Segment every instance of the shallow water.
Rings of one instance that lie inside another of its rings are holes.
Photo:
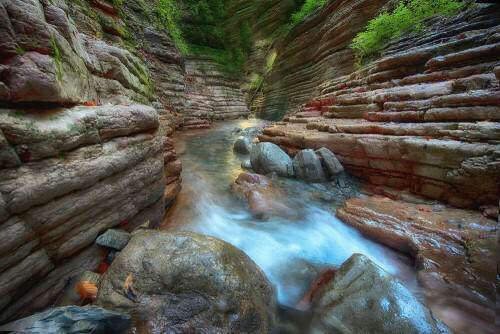
[[[354,253],[363,253],[379,265],[401,280],[407,287],[419,296],[421,295],[411,261],[396,253],[363,237],[354,229],[341,222],[334,214],[338,201],[325,202],[324,198],[310,196],[311,192],[321,190],[322,186],[308,185],[296,180],[277,180],[277,185],[283,188],[292,211],[289,218],[275,217],[262,221],[251,215],[245,202],[240,200],[230,193],[229,186],[243,170],[239,165],[249,157],[232,152],[232,145],[239,135],[230,133],[237,126],[244,128],[264,124],[259,120],[241,120],[214,124],[212,129],[191,132],[179,135],[175,140],[177,153],[183,164],[182,181],[183,188],[164,225],[164,229],[174,231],[191,231],[217,237],[230,243],[242,250],[265,272],[271,282],[276,287],[279,302],[294,308],[317,274],[326,266],[339,266]]]

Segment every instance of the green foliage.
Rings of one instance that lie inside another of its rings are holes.
[[[249,24],[246,22],[237,25],[237,30],[233,31],[226,31],[224,28],[227,21],[227,10],[224,0],[181,0],[184,7],[184,15],[182,19],[182,29],[186,40],[190,45],[189,49],[193,53],[199,55],[205,55],[211,57],[218,65],[220,70],[226,74],[232,76],[238,76],[243,70],[245,61],[248,57],[252,44],[252,33]]]
[[[328,0],[306,0],[299,11],[293,14],[292,13],[291,19],[292,25],[298,24],[302,21],[319,7],[323,6],[327,1]]]
[[[154,22],[157,27],[166,31],[171,36],[173,41],[182,53],[187,53],[188,49],[183,37],[181,29],[179,27],[182,11],[178,0],[153,0],[148,6],[143,2],[141,2],[143,10]]]
[[[404,32],[411,33],[418,33],[422,31],[427,27],[426,20],[435,15],[450,15],[464,3],[451,0],[402,0],[392,12],[385,12],[369,22],[365,31],[358,34],[354,39],[354,44],[350,47],[354,49],[358,59],[357,65],[360,67],[367,63],[370,59],[379,56],[390,41],[401,36]]]
[[[16,46],[15,48],[16,52],[20,54],[21,55],[25,54],[26,52],[26,50],[19,46]]]

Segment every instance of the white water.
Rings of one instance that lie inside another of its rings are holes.
[[[182,145],[180,159],[183,163],[183,190],[179,196],[178,207],[174,207],[166,229],[192,231],[217,237],[230,243],[242,250],[265,272],[272,284],[276,286],[279,301],[288,306],[294,307],[305,292],[321,265],[340,265],[354,253],[362,253],[402,281],[407,287],[416,292],[417,286],[413,269],[407,265],[393,252],[363,237],[354,229],[344,224],[331,213],[320,208],[313,202],[306,203],[304,198],[289,198],[296,213],[296,219],[276,217],[264,222],[253,218],[248,211],[246,205],[229,193],[229,185],[241,171],[240,163],[249,157],[237,155],[232,152],[232,144],[238,136],[227,136],[238,123],[232,122],[220,125],[217,129],[197,135],[190,134],[175,140]]]

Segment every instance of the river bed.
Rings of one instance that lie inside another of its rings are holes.
[[[290,307],[295,307],[317,274],[326,266],[338,267],[354,253],[362,253],[395,276],[422,300],[423,296],[417,283],[412,261],[406,257],[361,236],[359,232],[343,223],[333,214],[348,196],[361,196],[356,189],[360,185],[355,182],[340,192],[335,181],[318,185],[307,184],[297,180],[278,179],[274,181],[285,192],[292,211],[288,217],[272,217],[264,221],[256,218],[249,211],[247,204],[230,193],[229,186],[244,170],[239,165],[250,157],[232,152],[233,142],[241,136],[233,131],[238,125],[241,129],[266,124],[263,120],[252,119],[215,123],[211,129],[192,131],[178,135],[175,139],[175,148],[183,165],[182,178],[182,189],[162,228],[171,231],[190,231],[217,237],[241,249],[263,270],[276,288],[279,302]]]

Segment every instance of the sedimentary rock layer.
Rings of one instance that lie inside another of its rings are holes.
[[[189,56],[186,60],[186,105],[184,121],[184,127],[188,129],[210,127],[212,120],[219,120],[232,119],[240,117],[248,117],[250,112],[244,100],[243,94],[236,79],[232,79],[228,77],[218,69],[218,65],[209,57],[197,56]]]
[[[351,173],[368,180],[372,184],[404,189],[461,207],[478,207],[484,204],[498,204],[500,177],[500,89],[499,84],[500,52],[499,35],[500,19],[495,14],[500,8],[494,4],[482,4],[440,24],[424,35],[406,37],[397,41],[384,57],[349,75],[336,77],[319,86],[318,95],[302,107],[297,114],[284,117],[289,123],[265,130],[260,140],[276,142],[294,156],[298,149],[327,147],[334,152]]]
[[[105,230],[118,225],[129,230],[143,224],[152,227],[161,221],[166,210],[180,190],[180,166],[169,135],[173,132],[173,114],[163,104],[164,99],[155,95],[148,69],[136,52],[125,45],[127,38],[124,29],[112,30],[105,22],[123,22],[113,5],[105,6],[100,2],[91,2],[95,7],[62,1],[6,0],[0,3],[0,236],[2,243],[0,251],[0,322],[37,311],[49,305],[72,277],[86,270],[96,270],[108,252],[93,243],[96,237]],[[108,41],[98,40],[107,36]]]

